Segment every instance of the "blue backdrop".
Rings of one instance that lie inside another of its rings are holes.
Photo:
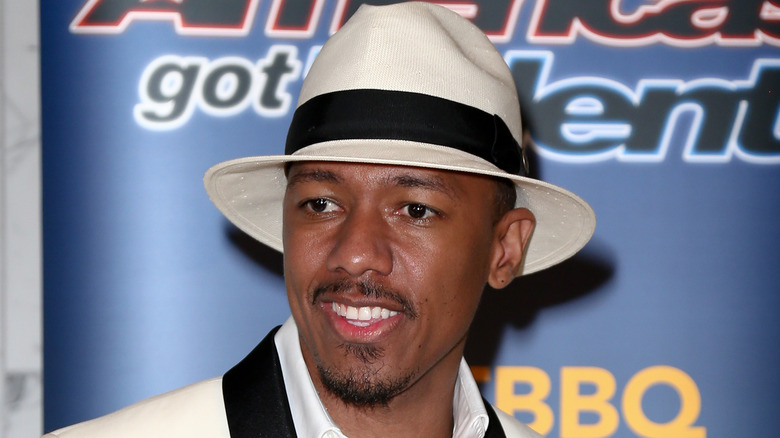
[[[487,398],[550,437],[696,437],[771,436],[780,426],[780,341],[777,251],[780,241],[780,5],[776,0],[592,0],[486,0],[448,3],[487,31],[512,68],[536,145],[532,162],[537,176],[574,191],[591,203],[599,219],[595,236],[580,255],[555,268],[516,281],[508,290],[486,292],[466,353]],[[43,144],[45,424],[46,431],[109,412],[146,397],[225,372],[289,314],[281,274],[281,257],[235,230],[207,200],[200,178],[214,163],[243,156],[280,153],[302,78],[321,44],[362,2],[321,0],[136,1],[128,0],[42,0],[41,6]]]

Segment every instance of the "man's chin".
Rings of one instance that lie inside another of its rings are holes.
[[[318,366],[318,370],[321,381],[326,390],[346,404],[361,408],[373,408],[387,406],[393,398],[405,390],[412,379],[411,375],[398,376],[397,378],[382,377],[369,366],[359,370],[351,369],[347,371],[334,370]]]

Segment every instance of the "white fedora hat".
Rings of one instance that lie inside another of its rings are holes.
[[[519,275],[529,274],[554,265],[572,256],[588,242],[595,228],[595,215],[587,203],[567,190],[526,176],[519,102],[512,74],[499,52],[476,26],[448,9],[427,3],[410,2],[387,6],[362,6],[347,23],[325,43],[305,79],[289,131],[284,155],[247,157],[216,164],[205,173],[204,183],[211,200],[231,222],[257,240],[282,252],[282,204],[286,185],[285,164],[298,161],[324,161],[370,163],[431,168],[495,176],[513,181],[517,192],[517,206],[528,208],[536,216],[537,224]]]

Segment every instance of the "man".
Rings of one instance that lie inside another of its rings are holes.
[[[563,189],[525,177],[519,106],[511,72],[487,38],[470,22],[443,8],[425,3],[408,3],[385,7],[363,7],[323,47],[304,82],[283,156],[251,157],[218,164],[207,172],[204,183],[213,202],[234,224],[258,240],[284,253],[284,274],[292,317],[223,377],[206,381],[142,402],[105,417],[55,432],[54,436],[232,437],[282,436],[321,437],[537,437],[535,432],[484,402],[462,356],[467,335],[485,285],[501,289],[517,276],[543,269],[568,258],[589,240],[596,222],[587,203]]]

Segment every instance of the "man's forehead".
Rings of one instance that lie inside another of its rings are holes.
[[[371,182],[401,187],[429,189],[443,192],[454,198],[458,198],[463,186],[469,184],[469,179],[479,176],[448,170],[397,165],[343,162],[311,161],[290,163],[287,170],[288,188],[295,185],[306,182],[320,182],[338,184],[350,181]]]

